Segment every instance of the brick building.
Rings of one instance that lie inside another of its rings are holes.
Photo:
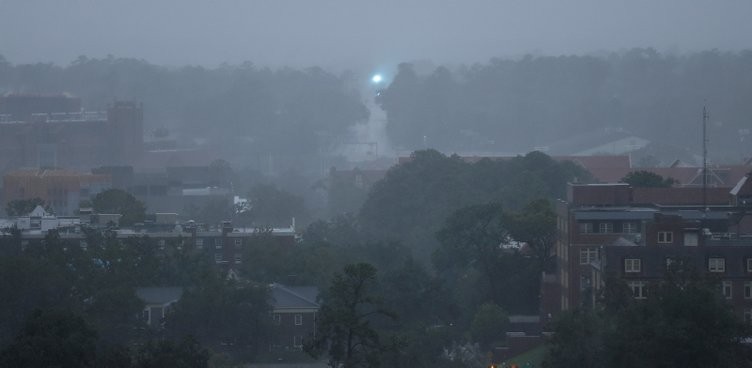
[[[0,173],[10,170],[25,167],[68,167],[82,169],[106,165],[117,165],[131,163],[139,159],[143,150],[143,113],[142,106],[133,102],[115,102],[104,112],[91,112],[82,110],[80,99],[66,96],[8,95],[0,97]]]
[[[720,288],[729,299],[740,317],[752,317],[752,217],[749,212],[752,208],[752,183],[747,175],[733,188],[707,188],[703,205],[703,188],[693,187],[665,188],[634,188],[626,184],[570,185],[567,198],[557,204],[557,219],[558,239],[554,250],[557,261],[557,273],[544,275],[542,289],[542,313],[547,317],[572,308],[592,306],[609,276],[623,280],[632,288],[635,298],[647,297],[648,284],[663,278],[669,265],[676,261],[690,262],[697,268],[721,279]]]
[[[302,350],[304,340],[315,338],[317,330],[317,316],[320,306],[317,300],[318,296],[318,288],[310,286],[286,286],[279,284],[272,284],[270,288],[272,299],[271,303],[274,328],[274,333],[269,346],[270,350]]]

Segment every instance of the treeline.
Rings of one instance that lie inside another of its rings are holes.
[[[587,180],[587,173],[570,163],[560,163],[539,152],[505,160],[470,163],[432,151],[418,151],[408,161],[393,168],[371,192],[361,212],[311,223],[297,246],[283,247],[268,233],[261,232],[241,250],[242,263],[235,266],[237,278],[228,278],[226,270],[216,264],[208,251],[179,240],[159,242],[144,236],[118,240],[109,231],[87,231],[86,243],[70,242],[51,231],[41,244],[25,244],[17,229],[0,238],[0,363],[12,366],[31,366],[40,355],[28,351],[81,352],[81,366],[156,366],[177,357],[194,357],[192,367],[219,366],[297,357],[282,353],[268,354],[266,342],[275,332],[271,314],[269,283],[319,286],[321,307],[316,336],[304,336],[304,350],[316,358],[328,359],[331,365],[454,368],[488,364],[487,352],[504,343],[510,314],[538,315],[540,274],[553,271],[551,251],[556,235],[556,216],[550,199],[563,196],[567,181]],[[548,361],[554,368],[586,363],[595,367],[620,360],[626,366],[661,358],[661,345],[684,354],[666,366],[692,361],[696,349],[724,362],[735,362],[741,337],[746,336],[713,287],[682,274],[649,295],[667,295],[634,302],[627,286],[609,281],[602,311],[563,316],[553,338]],[[134,289],[146,286],[182,286],[185,291],[158,329],[147,328],[140,314],[143,306]],[[64,349],[70,343],[87,349]],[[638,355],[650,348],[650,358]]]
[[[716,50],[683,54],[662,54],[652,49],[634,49],[596,56],[528,56],[518,59],[493,59],[486,63],[422,71],[407,63],[400,64],[391,84],[379,94],[378,101],[388,116],[387,134],[393,146],[404,151],[430,147],[445,151],[480,151],[527,152],[536,147],[552,146],[560,140],[606,129],[622,129],[655,142],[669,142],[682,148],[699,144],[702,105],[707,105],[711,111],[712,156],[737,161],[743,153],[748,155],[749,125],[752,109],[747,102],[752,95],[752,51],[722,52]],[[114,99],[134,99],[145,103],[147,124],[156,134],[166,127],[190,137],[223,137],[223,148],[242,146],[256,155],[307,154],[330,152],[355,124],[367,120],[369,113],[354,87],[360,84],[350,73],[337,76],[318,68],[299,69],[259,67],[249,63],[208,68],[197,66],[165,67],[134,59],[109,57],[100,59],[81,56],[65,67],[47,63],[13,65],[0,55],[0,92],[43,93],[69,92],[81,97],[89,109],[102,109]]]
[[[462,150],[483,151],[526,152],[536,147],[551,146],[560,140],[604,129],[622,129],[655,142],[670,142],[680,147],[695,146],[701,142],[701,112],[704,104],[713,112],[710,133],[713,143],[712,155],[738,160],[742,152],[749,154],[745,146],[750,138],[748,129],[752,108],[748,102],[752,95],[752,51],[732,52],[709,51],[677,55],[660,53],[652,49],[633,49],[629,51],[598,56],[529,56],[519,59],[498,59],[454,69],[439,67],[427,74],[420,74],[412,64],[401,64],[392,82],[380,95],[379,102],[388,115],[388,132],[393,144],[404,149],[414,149],[427,146],[446,151]],[[740,133],[747,139],[740,140]]]
[[[651,282],[647,289],[647,299],[641,300],[634,299],[632,292],[623,280],[611,279],[606,280],[606,286],[595,308],[565,312],[555,322],[554,334],[547,344],[548,348],[543,366],[547,368],[646,367],[704,367],[711,366],[734,367],[749,367],[752,363],[752,350],[749,344],[750,328],[749,323],[740,321],[718,289],[719,281],[680,261],[672,265],[663,279]]]
[[[309,154],[318,152],[346,136],[348,128],[367,119],[369,113],[347,76],[335,76],[319,68],[301,70],[288,68],[274,69],[259,67],[249,63],[208,68],[193,66],[173,68],[154,65],[143,60],[108,57],[100,59],[81,56],[65,67],[47,63],[12,65],[0,55],[0,92],[33,93],[47,94],[68,92],[82,98],[83,106],[90,110],[103,109],[114,100],[132,99],[144,103],[146,124],[153,134],[164,135],[167,129],[184,137],[222,138],[221,147],[243,146],[250,151],[266,154]]]
[[[538,199],[554,200],[565,197],[567,182],[588,182],[591,178],[589,173],[581,167],[569,161],[558,162],[541,152],[533,152],[524,156],[495,160],[485,159],[475,163],[468,162],[457,156],[446,156],[434,150],[413,152],[411,160],[390,169],[383,180],[374,185],[359,211],[358,222],[369,237],[381,240],[397,240],[410,247],[418,258],[427,259],[437,247],[436,233],[453,212],[467,206],[494,203],[500,204],[507,211],[518,211]]]

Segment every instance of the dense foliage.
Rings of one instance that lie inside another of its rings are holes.
[[[752,362],[752,350],[745,341],[750,331],[749,326],[739,321],[715,285],[719,281],[701,276],[695,269],[670,271],[664,280],[657,281],[651,286],[649,298],[642,300],[621,297],[626,286],[617,280],[609,281],[602,305],[594,310],[583,310],[566,313],[559,318],[555,325],[555,333],[549,344],[546,366],[551,368],[578,367],[703,367],[712,366],[735,367],[748,367]]]
[[[528,56],[518,59],[497,59],[451,70],[441,66],[423,75],[412,64],[401,64],[393,81],[381,94],[379,102],[388,115],[388,133],[395,146],[410,150],[429,146],[445,151],[464,150],[480,151],[525,152],[535,147],[554,146],[563,139],[586,136],[599,131],[620,129],[662,144],[670,143],[679,147],[693,146],[700,142],[702,106],[709,103],[715,123],[709,129],[715,143],[712,154],[737,159],[741,153],[749,153],[744,134],[748,140],[748,121],[752,108],[746,101],[752,96],[752,51],[732,52],[709,51],[679,55],[659,53],[652,49],[633,49],[624,52],[593,56]]]
[[[472,164],[456,156],[446,156],[434,150],[414,152],[409,161],[398,165],[389,170],[383,180],[375,184],[360,211],[359,222],[365,233],[376,239],[399,240],[412,249],[417,258],[426,261],[437,247],[435,234],[452,212],[467,206],[493,202],[503,204],[504,208],[511,210],[519,210],[534,200],[564,198],[567,182],[587,182],[590,174],[580,167],[569,161],[558,162],[543,153],[535,152],[513,158],[493,160],[485,159]]]
[[[215,145],[224,152],[233,149],[265,157],[269,154],[308,154],[317,152],[319,148],[326,148],[347,133],[348,128],[367,119],[369,113],[358,94],[349,87],[347,78],[335,76],[319,68],[300,70],[285,68],[274,70],[255,66],[249,63],[208,68],[197,66],[171,68],[154,65],[142,60],[110,57],[99,59],[81,56],[65,67],[43,63],[13,65],[0,56],[0,93],[10,92],[47,94],[68,92],[80,97],[88,110],[101,110],[114,100],[133,99],[143,102],[148,111],[145,124],[156,138],[160,138],[172,131],[187,137],[220,138]]]
[[[621,181],[622,182],[629,184],[634,187],[671,187],[678,182],[674,179],[669,177],[667,178],[649,171],[639,170],[641,171],[634,171],[627,174]]]

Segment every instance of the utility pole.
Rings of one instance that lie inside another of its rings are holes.
[[[707,166],[707,145],[708,141],[707,132],[707,123],[709,119],[709,113],[706,107],[707,106],[703,106],[703,121],[702,119],[703,127],[703,166],[702,173],[703,177],[702,182],[703,208],[706,213],[708,209],[707,204],[707,184],[708,179]]]

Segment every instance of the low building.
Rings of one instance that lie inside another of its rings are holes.
[[[270,351],[282,349],[287,351],[294,350],[302,350],[304,341],[316,337],[317,329],[317,317],[320,306],[317,300],[318,296],[318,288],[310,286],[286,286],[279,284],[272,284],[270,287],[272,300],[271,301],[274,333],[269,346]]]
[[[143,315],[143,320],[148,326],[156,328],[162,327],[165,318],[174,304],[178,302],[182,296],[183,292],[183,287],[144,287],[136,289],[136,295],[144,304]]]

